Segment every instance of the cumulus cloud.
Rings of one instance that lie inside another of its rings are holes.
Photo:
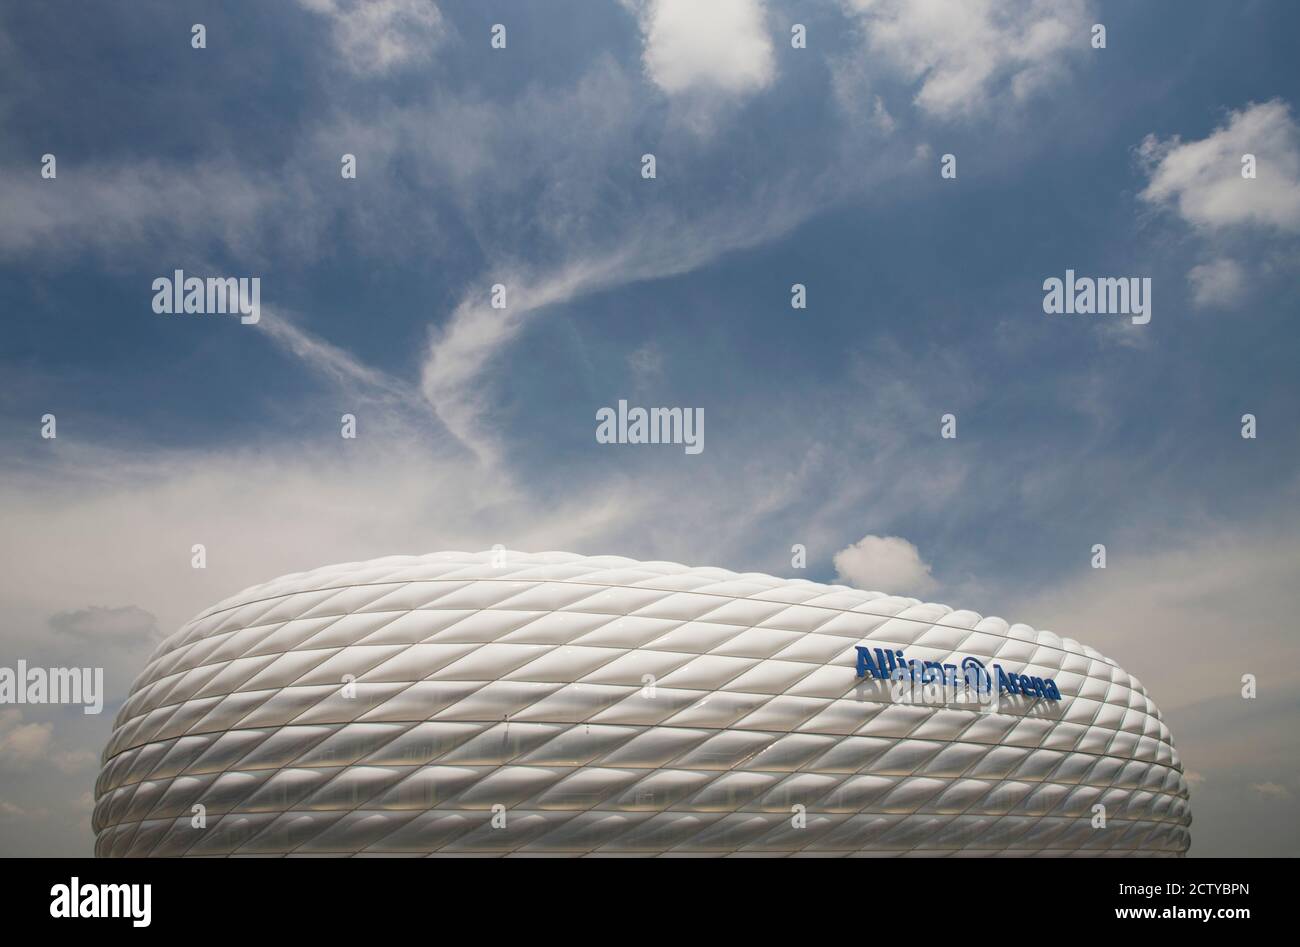
[[[638,11],[644,42],[643,62],[647,76],[668,95],[702,90],[733,94],[749,93],[770,86],[775,74],[773,45],[766,27],[766,12],[762,0],[646,0],[632,6]]]
[[[867,535],[857,542],[836,553],[833,560],[840,581],[865,589],[905,595],[921,595],[937,585],[931,573],[931,566],[922,560],[916,546],[901,537]]]
[[[1084,0],[905,0],[841,0],[847,12],[859,20],[866,40],[866,55],[881,58],[918,87],[914,103],[929,115],[946,119],[978,113],[997,97],[1008,95],[1014,100],[1024,100],[1058,76],[1072,52],[1080,53],[1088,48],[1090,20]]]
[[[49,723],[24,723],[22,711],[15,708],[0,711],[0,763],[6,764],[13,763],[27,764],[45,757],[49,751],[53,729],[53,725]]]
[[[1246,288],[1246,274],[1244,268],[1233,259],[1224,258],[1197,265],[1189,271],[1188,278],[1193,288],[1193,300],[1196,305],[1204,307],[1226,307],[1239,301]]]
[[[298,0],[301,7],[330,19],[334,43],[343,63],[355,73],[371,75],[385,73],[406,65],[428,60],[443,33],[443,18],[434,0]]]
[[[1300,232],[1300,130],[1287,103],[1276,99],[1230,112],[1226,122],[1202,140],[1184,141],[1177,135],[1163,141],[1152,134],[1145,138],[1137,151],[1150,180],[1139,196],[1150,204],[1173,211],[1193,226],[1210,231],[1252,226],[1290,233]],[[1242,157],[1253,153],[1257,163],[1257,178],[1242,178]]]

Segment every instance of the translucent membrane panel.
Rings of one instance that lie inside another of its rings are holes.
[[[914,855],[1177,855],[1187,850],[1191,817],[1186,782],[1168,729],[1139,681],[1084,644],[1024,625],[895,596],[797,580],[618,558],[508,552],[383,558],[286,576],[220,602],[160,644],[119,711],[95,791],[96,854],[108,857],[270,855]],[[959,666],[965,657],[1058,684],[1060,701],[1006,694],[993,705],[900,698],[892,681],[857,675],[857,647]],[[1106,828],[1093,827],[1096,806],[1105,806]]]

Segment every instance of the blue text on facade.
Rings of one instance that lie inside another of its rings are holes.
[[[857,646],[857,676],[861,678],[870,677],[882,680],[910,680],[920,683],[941,683],[946,686],[955,687],[961,682],[981,693],[986,693],[991,689],[993,678],[980,660],[973,657],[965,657],[959,665],[929,660],[906,659],[902,650],[877,647],[873,650],[864,646]],[[1011,694],[1057,701],[1062,698],[1055,679],[1006,672],[1000,664],[992,664],[999,690]]]

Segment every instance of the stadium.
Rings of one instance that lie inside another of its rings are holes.
[[[497,550],[478,553],[447,552],[330,566],[257,585],[206,610],[158,646],[116,718],[95,790],[96,854],[107,857],[228,856],[1181,856],[1189,846],[1188,788],[1170,732],[1139,681],[1106,657],[1069,637],[914,599],[755,573],[553,552],[530,554]]]

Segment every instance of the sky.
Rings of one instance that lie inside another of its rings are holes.
[[[113,716],[155,644],[212,602],[280,574],[385,555],[493,548],[620,555],[834,582],[937,601],[1068,635],[1113,658],[1145,684],[1168,721],[1192,786],[1192,855],[1300,855],[1300,372],[1300,73],[1294,54],[1300,7],[1284,0],[966,0],[415,0],[85,4],[56,1],[0,7],[0,665],[103,666],[107,699],[100,716],[63,706],[0,706],[0,852],[89,855],[94,782]],[[175,272],[260,279],[260,317],[155,313],[153,282]],[[620,403],[704,411],[704,449],[598,442],[596,412]],[[1045,313],[1044,282],[1067,275],[1150,279],[1150,317]]]

